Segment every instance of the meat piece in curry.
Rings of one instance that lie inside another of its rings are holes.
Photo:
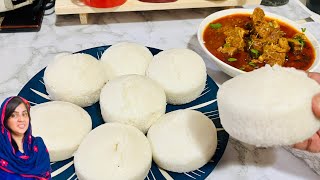
[[[256,62],[260,63],[264,62],[271,65],[277,64],[283,66],[286,57],[286,53],[289,52],[290,48],[287,39],[283,37],[285,33],[281,30],[279,24],[275,21],[267,21],[265,18],[265,14],[261,8],[256,8],[252,14],[251,18],[253,22],[253,26],[251,38],[252,44],[258,44],[259,46],[253,46],[253,48],[258,48],[254,50],[258,50],[261,54],[257,59],[253,59],[252,62],[256,63]],[[256,40],[259,43],[255,43]]]
[[[260,8],[256,8],[251,15],[244,14],[232,15],[227,16],[212,22],[204,33],[203,37],[207,49],[217,57],[232,66],[245,71],[250,71],[268,64],[273,65],[277,64],[283,66],[290,67],[294,67],[298,69],[307,70],[312,64],[315,57],[314,49],[309,41],[302,31],[300,32],[288,25],[277,20],[266,17],[264,11]]]
[[[296,33],[298,34],[295,34],[293,38],[288,39],[288,41],[290,44],[292,48],[293,53],[296,54],[300,54],[304,47],[306,40],[307,42],[307,38],[304,34],[300,33]]]
[[[246,45],[246,43],[244,39],[244,35],[249,33],[248,32],[248,31],[239,27],[233,27],[235,28],[228,27],[224,31],[225,36],[226,34],[226,44],[225,42],[224,46],[220,47],[218,50],[223,53],[227,53],[231,56],[238,51],[244,51],[244,49]]]

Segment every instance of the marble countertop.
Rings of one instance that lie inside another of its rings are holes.
[[[230,77],[220,71],[201,50],[196,37],[197,28],[200,23],[205,17],[222,8],[204,8],[200,9],[193,9],[139,12],[124,12],[89,15],[88,25],[81,25],[77,15],[56,16],[55,14],[48,15],[44,17],[40,32],[16,33],[0,33],[0,42],[1,46],[0,51],[1,56],[0,77],[0,99],[1,103],[6,97],[13,95],[17,95],[20,90],[37,72],[46,67],[56,54],[64,52],[74,52],[88,48],[105,45],[110,45],[122,41],[130,41],[140,43],[146,46],[162,49],[177,48],[189,48],[197,52],[205,59],[208,69],[208,73],[219,85],[230,78]],[[221,160],[216,168],[207,179],[249,179],[260,180],[283,179],[297,180],[300,179],[320,179],[320,176],[307,165],[306,161],[293,155],[295,153],[289,148],[275,148],[261,149],[246,145],[230,138],[227,148]],[[279,7],[263,7],[265,10],[285,16],[304,25],[310,31],[320,40],[320,18],[314,15],[300,4],[299,0],[292,0],[287,5]],[[303,20],[311,16],[314,21],[309,23]],[[254,6],[248,6],[247,8],[254,8]]]

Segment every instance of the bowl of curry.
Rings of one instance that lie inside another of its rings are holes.
[[[314,36],[307,29],[296,23],[284,17],[271,13],[265,12],[259,7],[254,9],[230,9],[219,11],[210,15],[203,20],[200,25],[198,31],[198,40],[202,48],[221,70],[230,76],[234,77],[242,73],[248,72],[264,66],[268,64],[272,66],[276,64],[286,67],[292,67],[301,70],[313,72],[318,66],[320,61],[319,56],[319,44]]]

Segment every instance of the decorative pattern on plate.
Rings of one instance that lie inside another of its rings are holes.
[[[216,95],[217,93],[218,87],[208,75],[206,86],[200,97],[189,103],[182,105],[172,105],[168,104],[165,111],[168,112],[179,109],[194,109],[202,112],[210,118],[214,123],[217,129],[218,144],[216,152],[211,161],[202,167],[194,171],[186,173],[177,173],[165,171],[161,169],[153,162],[148,174],[145,180],[157,180],[170,179],[181,180],[190,179],[203,180],[211,173],[221,158],[226,148],[229,137],[227,133],[222,127],[220,123],[219,113],[217,109]],[[44,68],[33,77],[21,90],[18,95],[27,99],[31,105],[34,105],[50,101],[50,99],[47,93],[43,82]],[[51,163],[53,180],[74,180],[78,179],[75,173],[73,162],[73,158],[65,160]],[[104,123],[100,112],[100,108],[98,103],[84,108],[90,115],[92,119],[94,128]],[[76,53],[87,53],[99,59],[104,51],[111,46],[102,46],[84,50]],[[148,48],[154,55],[160,52],[161,50],[153,48]]]

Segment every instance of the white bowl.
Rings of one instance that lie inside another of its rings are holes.
[[[203,35],[204,31],[209,24],[213,21],[220,18],[228,15],[237,14],[251,14],[253,13],[253,9],[234,8],[236,9],[231,9],[223,10],[216,12],[206,17],[201,23],[198,29],[197,35],[199,43],[204,51],[222,71],[229,75],[229,76],[233,77],[246,72],[231,66],[216,57],[208,51],[204,44]],[[316,39],[307,29],[305,33],[305,34],[310,41],[313,46],[315,50],[315,59],[312,65],[307,71],[311,72],[315,71],[316,68],[318,68],[320,61],[320,50],[318,41]],[[300,25],[293,21],[281,16],[271,13],[265,11],[266,18],[267,17],[269,17],[273,19],[278,19],[278,20],[290,25],[291,26],[301,32],[301,28],[303,28],[304,27]]]

